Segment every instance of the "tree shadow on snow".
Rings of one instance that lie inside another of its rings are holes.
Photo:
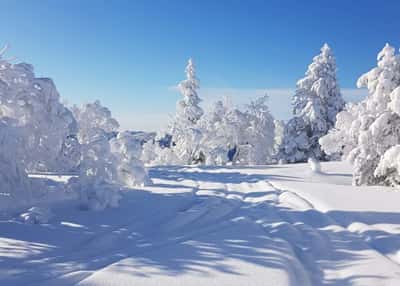
[[[149,172],[150,177],[159,179],[176,181],[189,180],[206,182],[225,183],[237,184],[242,183],[255,183],[259,181],[264,181],[268,179],[296,181],[302,179],[298,177],[286,175],[275,175],[253,174],[248,174],[240,172],[237,168],[222,168],[223,172],[220,168],[205,166],[191,168],[179,166],[169,166],[167,167],[155,167],[150,169]],[[239,169],[245,169],[241,165]],[[213,172],[213,170],[218,170],[218,172]],[[247,167],[250,168],[254,170],[254,167]]]

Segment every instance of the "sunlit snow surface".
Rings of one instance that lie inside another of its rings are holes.
[[[142,286],[165,285],[198,286],[291,285],[400,285],[400,192],[385,187],[351,187],[350,167],[343,163],[321,163],[322,171],[318,173],[311,171],[309,164],[279,165],[260,167],[154,167],[149,171],[154,184],[143,189],[125,192],[120,207],[98,211],[81,211],[76,201],[52,203],[51,207],[52,216],[46,224],[27,224],[20,221],[17,213],[4,214],[0,223],[0,285],[138,285]]]

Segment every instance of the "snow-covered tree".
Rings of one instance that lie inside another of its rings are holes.
[[[274,144],[274,155],[277,155],[279,151],[279,149],[283,142],[284,134],[285,124],[283,120],[277,120],[278,119],[274,120],[274,122],[275,127],[274,129],[275,133]]]
[[[132,187],[140,185],[149,184],[150,180],[144,167],[143,162],[139,159],[142,153],[142,149],[141,142],[136,139],[128,130],[123,132],[119,132],[118,135],[110,140],[111,148],[112,153],[116,156],[116,167],[117,171],[118,181],[125,186]]]
[[[198,143],[201,135],[200,131],[196,126],[197,122],[202,116],[204,112],[200,105],[201,100],[198,95],[197,91],[199,88],[199,82],[196,76],[195,66],[192,59],[189,59],[188,64],[185,70],[186,75],[186,79],[180,82],[178,86],[183,98],[177,102],[177,109],[175,117],[171,125],[170,133],[172,136],[174,152],[181,163],[186,164],[191,164],[199,160],[200,160],[198,150]]]
[[[326,155],[322,151],[318,142],[319,138],[326,134],[330,128],[334,127],[337,113],[343,109],[344,105],[344,101],[340,92],[336,77],[336,65],[335,58],[329,46],[325,43],[319,55],[313,58],[313,62],[309,66],[306,72],[305,77],[297,82],[297,88],[293,100],[293,113],[294,117],[288,122],[284,132],[284,137],[279,156],[282,159],[289,162],[304,162],[310,157],[320,160],[326,159]]]
[[[235,108],[234,108],[226,98],[224,101],[219,101],[215,102],[199,122],[200,129],[203,135],[199,147],[201,153],[204,154],[206,164],[211,165],[222,165],[231,162],[236,162],[239,155],[244,148],[243,143],[246,129],[249,125],[247,119],[246,114]]]
[[[64,106],[60,101],[60,97],[52,80],[48,78],[36,78],[31,65],[24,63],[14,64],[0,57],[0,117],[7,117],[15,119],[18,127],[24,129],[21,135],[24,140],[24,146],[23,159],[25,168],[29,170],[52,171],[68,170],[73,167],[74,163],[65,158],[65,145],[69,136],[73,136],[77,132],[75,119],[69,109]]]
[[[352,103],[348,103],[343,111],[337,114],[337,119],[334,128],[329,131],[328,134],[320,138],[319,143],[326,154],[333,158],[346,158],[353,149],[357,147],[359,134],[361,130],[365,130],[371,123],[371,118],[367,116],[360,116],[366,113],[366,108],[365,101],[357,104]]]
[[[374,184],[392,181],[390,177],[394,174],[393,167],[394,165],[389,162],[390,155],[394,155],[395,146],[400,143],[400,112],[399,105],[400,91],[399,87],[400,83],[400,56],[395,54],[394,48],[387,44],[379,53],[377,57],[377,66],[365,74],[360,77],[357,83],[357,87],[367,87],[369,94],[360,104],[347,106],[346,110],[338,114],[338,120],[335,128],[325,137],[320,140],[322,146],[327,153],[338,153],[347,158],[354,164],[353,177],[353,183],[357,185],[366,184]],[[392,160],[397,160],[394,156]]]
[[[149,141],[143,144],[143,149],[141,157],[141,160],[145,163],[149,165],[171,165],[180,164],[180,159],[176,155],[171,147],[167,146],[160,146],[160,142],[156,140],[152,141]]]
[[[71,188],[78,189],[84,206],[93,209],[102,209],[109,206],[116,206],[120,197],[119,192],[119,186],[131,187],[144,184],[150,182],[143,164],[139,158],[142,152],[140,143],[130,132],[117,132],[119,125],[116,119],[113,118],[109,109],[101,105],[98,100],[93,103],[86,104],[81,107],[74,106],[73,111],[78,124],[78,134],[77,138],[80,144],[80,162],[79,166],[80,176],[71,182]]]
[[[249,126],[246,131],[246,135],[249,148],[247,156],[246,163],[255,165],[271,163],[275,150],[275,124],[273,116],[271,114],[267,105],[268,96],[266,95],[256,99],[249,104],[246,111],[247,119]]]
[[[374,176],[378,178],[382,181],[389,185],[394,186],[400,186],[400,145],[398,144],[393,146],[385,152],[381,158],[377,167],[374,172]]]
[[[25,167],[22,162],[21,157],[21,152],[24,152],[23,147],[23,141],[22,143],[23,136],[20,132],[22,128],[14,127],[19,123],[14,120],[3,116],[0,120],[0,187],[1,191],[0,200],[0,210],[6,208],[25,204],[30,202],[32,194],[31,193],[31,184],[25,171]]]
[[[187,124],[188,123],[184,121],[192,122],[190,123],[194,124],[200,119],[203,114],[203,109],[199,105],[201,101],[198,95],[199,81],[196,76],[196,71],[194,63],[191,57],[188,61],[187,66],[185,70],[186,75],[186,79],[179,83],[178,87],[183,97],[177,104],[177,119]]]
[[[230,162],[236,164],[263,164],[270,163],[274,154],[274,149],[275,127],[274,120],[266,104],[267,96],[263,96],[256,99],[246,106],[246,109],[242,111],[232,105],[227,98],[223,101],[216,101],[201,119],[198,124],[202,135],[199,148],[200,152],[203,156],[206,164],[213,165],[217,165],[226,164]]]
[[[93,209],[102,209],[111,206],[116,206],[119,200],[119,196],[118,192],[113,185],[117,179],[117,172],[115,162],[115,158],[112,153],[109,141],[110,135],[119,128],[118,122],[111,116],[111,112],[107,108],[102,106],[98,100],[93,103],[85,104],[81,107],[73,106],[73,112],[78,123],[78,138],[80,145],[80,153],[81,155],[79,169],[79,179],[76,179],[71,182],[72,188],[79,190],[81,200],[84,206]]]

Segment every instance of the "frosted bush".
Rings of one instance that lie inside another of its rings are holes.
[[[31,200],[32,196],[31,189],[31,185],[23,164],[22,163],[22,156],[21,152],[24,152],[23,135],[20,134],[21,129],[15,126],[16,122],[12,119],[3,117],[0,120],[0,209],[3,209],[28,204]]]
[[[386,151],[384,155],[382,156],[378,165],[374,172],[374,175],[379,178],[382,178],[385,183],[394,186],[400,186],[400,145],[395,145]]]
[[[111,151],[116,158],[116,164],[118,180],[120,183],[126,186],[131,187],[142,185],[150,184],[151,182],[144,167],[144,165],[140,159],[142,152],[141,142],[139,142],[130,132],[126,131],[125,132],[121,132],[114,138],[110,140],[111,147]]]
[[[117,173],[114,154],[112,154],[109,139],[111,133],[117,131],[119,124],[111,115],[111,113],[107,108],[102,106],[99,101],[92,103],[86,104],[81,107],[74,106],[73,111],[78,124],[78,138],[80,145],[80,153],[79,178],[70,180],[71,188],[78,191],[83,205],[86,208],[98,210],[110,206],[116,206],[119,198],[118,187],[114,185],[117,178]]]
[[[242,154],[241,150],[245,147],[243,145],[245,142],[246,130],[249,126],[249,124],[245,113],[235,108],[226,100],[225,101],[216,101],[199,122],[203,135],[201,139],[200,146],[201,151],[204,155],[206,164],[212,165],[219,164],[225,164],[228,162],[239,162],[239,158]],[[234,151],[229,155],[230,151]]]
[[[247,144],[249,146],[247,158],[244,158],[244,163],[255,165],[271,163],[275,152],[275,141],[276,137],[275,130],[276,123],[268,108],[267,104],[268,96],[263,96],[256,99],[249,104],[245,112],[249,125],[246,130]]]
[[[68,137],[77,133],[76,122],[70,110],[65,107],[60,101],[60,97],[52,80],[48,78],[37,78],[34,73],[33,66],[25,63],[21,63],[13,64],[4,59],[0,58],[0,116],[12,118],[16,120],[17,126],[24,130],[20,133],[24,141],[24,151],[21,156],[25,166],[28,170],[41,171],[65,171],[73,168],[76,162],[72,162],[65,157],[63,153],[63,147]]]

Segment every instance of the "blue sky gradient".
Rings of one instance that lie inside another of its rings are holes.
[[[357,78],[374,66],[377,52],[388,42],[397,48],[400,47],[400,1],[343,1],[296,1],[292,0],[270,1],[251,0],[247,1],[193,1],[189,0],[129,1],[74,0],[68,1],[19,1],[4,0],[2,4],[3,13],[0,19],[0,43],[10,43],[10,48],[6,56],[15,56],[34,65],[37,75],[53,78],[62,97],[70,103],[81,103],[100,99],[104,105],[108,106],[124,128],[155,130],[165,126],[169,114],[173,114],[179,95],[172,87],[185,77],[183,71],[188,57],[193,57],[197,66],[203,94],[207,103],[222,95],[231,95],[234,101],[245,102],[250,97],[268,88],[271,98],[271,108],[276,118],[287,119],[290,114],[290,97],[297,81],[304,73],[313,56],[317,54],[323,43],[327,42],[332,48],[337,58],[339,82],[348,98],[360,98],[363,94],[354,90]]]

